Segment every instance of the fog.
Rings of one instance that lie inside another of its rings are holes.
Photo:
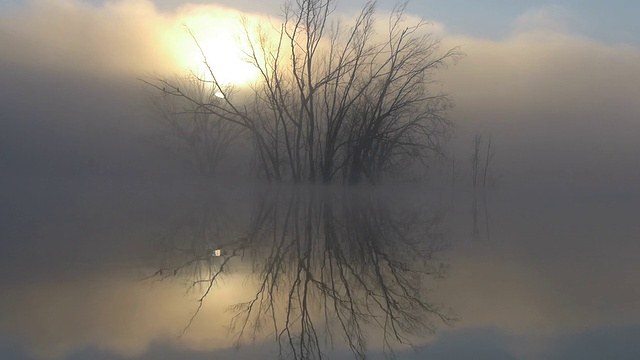
[[[136,79],[150,74],[180,71],[170,47],[162,40],[180,33],[181,19],[187,14],[199,11],[194,8],[179,8],[173,13],[160,11],[145,1],[109,3],[101,7],[71,1],[58,3],[35,2],[29,8],[2,15],[0,69],[3,81],[1,98],[4,129],[2,136],[2,167],[24,171],[48,171],[52,172],[87,171],[87,163],[104,169],[108,173],[140,174],[172,168],[153,143],[160,129],[156,127],[148,99],[150,92]],[[457,128],[450,152],[458,154],[458,158],[467,157],[474,133],[491,134],[497,151],[495,170],[514,181],[587,182],[600,186],[635,187],[639,173],[632,160],[638,156],[637,137],[639,133],[637,104],[640,51],[634,46],[606,44],[562,32],[562,27],[545,18],[545,13],[526,16],[510,36],[500,40],[489,40],[448,34],[443,26],[433,27],[444,39],[444,47],[460,46],[466,56],[458,64],[439,74],[442,89],[452,95],[457,107],[448,114]]]
[[[522,14],[506,36],[487,38],[454,33],[445,23],[435,22],[428,28],[442,38],[442,49],[459,46],[464,56],[446,69],[439,70],[432,89],[450,94],[456,106],[446,114],[455,126],[444,159],[421,171],[419,180],[361,189],[297,187],[284,184],[269,186],[251,176],[248,142],[235,143],[218,179],[202,178],[181,156],[165,149],[163,128],[153,107],[154,91],[139,78],[184,72],[185,59],[175,52],[190,48],[183,26],[197,14],[209,14],[211,21],[239,17],[240,11],[214,5],[157,6],[145,0],[120,0],[97,5],[79,1],[37,1],[0,13],[0,238],[3,249],[0,255],[0,357],[23,359],[107,359],[250,358],[283,350],[268,331],[244,338],[236,351],[228,329],[233,317],[227,306],[250,299],[266,254],[277,246],[250,231],[260,206],[273,207],[272,223],[260,229],[276,238],[289,225],[281,216],[296,205],[313,215],[298,220],[328,238],[327,218],[347,224],[337,232],[343,244],[365,244],[352,239],[366,238],[400,218],[415,219],[418,226],[437,225],[437,238],[445,243],[434,258],[446,271],[437,280],[424,276],[424,299],[453,315],[454,322],[433,321],[433,331],[408,335],[421,350],[417,354],[405,344],[394,344],[397,358],[469,359],[481,357],[495,359],[636,359],[640,351],[634,337],[640,323],[637,204],[640,200],[640,105],[640,48],[635,44],[606,42],[574,33],[561,9],[547,8]],[[179,336],[197,307],[202,292],[187,291],[194,278],[184,275],[161,280],[151,275],[176,259],[175,248],[202,250],[211,238],[255,239],[246,248],[254,255],[243,257],[209,297],[188,331]],[[483,135],[482,155],[490,135],[494,154],[486,188],[472,189],[470,163],[475,135]],[[402,269],[419,265],[392,235],[383,253]],[[332,345],[321,348],[329,358],[350,359],[354,354],[338,328]],[[385,356],[378,327],[362,327],[372,359]],[[278,18],[265,6],[237,4],[254,19]],[[319,328],[331,323],[320,315],[320,301],[310,314]],[[367,200],[354,206],[342,191],[364,194]],[[216,235],[199,236],[202,225],[221,224]],[[324,193],[294,201],[296,192]],[[328,212],[324,190],[337,204]],[[337,15],[354,18],[347,6]],[[374,297],[377,287],[357,298]]]
[[[633,83],[638,79],[638,49],[629,46],[601,44],[591,40],[541,29],[515,34],[501,42],[483,41],[468,39],[447,39],[463,45],[468,55],[460,64],[443,75],[445,87],[455,94],[457,107],[453,113],[462,138],[474,132],[493,133],[500,155],[501,167],[521,181],[586,182],[605,187],[612,185],[633,188],[637,185],[638,172],[632,161],[638,155],[638,108],[634,100],[639,94]]]

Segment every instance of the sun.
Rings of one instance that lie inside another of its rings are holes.
[[[243,30],[238,17],[233,14],[222,11],[207,11],[203,10],[186,14],[179,19],[181,24],[174,29],[173,39],[170,46],[175,56],[178,67],[194,72],[209,81],[213,80],[208,68],[204,62],[203,53],[210,68],[218,83],[223,86],[231,85],[236,86],[241,86],[249,84],[257,80],[260,72],[251,64],[246,61],[246,56],[240,41]],[[202,50],[202,54],[193,38],[189,34],[189,30],[193,34]]]

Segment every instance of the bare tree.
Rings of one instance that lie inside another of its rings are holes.
[[[444,276],[446,265],[438,260],[438,255],[447,245],[438,214],[426,217],[424,209],[391,209],[383,200],[367,194],[313,192],[303,188],[302,191],[270,194],[259,199],[254,209],[249,231],[237,241],[226,245],[222,256],[213,258],[206,246],[196,245],[193,257],[182,251],[177,262],[156,273],[172,276],[193,267],[191,284],[203,284],[196,313],[221,277],[238,261],[250,262],[252,271],[248,284],[255,284],[255,294],[231,307],[235,314],[230,328],[239,345],[244,339],[254,339],[262,332],[272,333],[279,346],[281,358],[306,359],[323,359],[326,346],[339,342],[350,349],[356,358],[365,359],[368,352],[370,336],[379,333],[384,352],[393,357],[393,349],[399,344],[411,345],[416,337],[434,331],[439,323],[449,324],[453,319],[449,313],[428,299],[429,283]],[[201,243],[211,245],[211,238]],[[199,230],[208,226],[196,225]]]
[[[479,181],[480,171],[480,164],[481,158],[480,160],[480,155],[482,140],[482,135],[476,134],[474,137],[474,147],[472,155],[470,162],[471,162],[472,173],[471,174],[472,178],[472,182],[474,189],[478,187],[477,186]]]
[[[442,143],[447,137],[450,125],[444,115],[452,103],[446,94],[429,92],[434,71],[447,65],[461,54],[455,49],[440,51],[440,40],[427,31],[428,23],[421,21],[407,25],[404,6],[398,6],[391,13],[385,33],[376,33],[375,2],[368,3],[350,26],[331,19],[335,6],[334,0],[299,0],[285,2],[283,24],[275,29],[260,27],[255,29],[245,20],[244,44],[248,61],[259,71],[261,78],[253,87],[251,96],[238,96],[217,81],[216,72],[225,69],[213,69],[202,51],[203,60],[208,70],[212,88],[221,98],[211,102],[192,97],[171,80],[158,77],[144,81],[165,93],[191,102],[195,108],[242,127],[250,134],[260,174],[269,180],[318,181],[328,183],[338,179],[347,183],[376,182],[384,173],[395,172],[417,161],[424,161],[430,156],[442,154]],[[196,76],[197,81],[207,81]]]
[[[490,164],[491,166],[495,153],[492,147],[492,137],[490,133],[489,135],[486,147],[486,152],[483,160],[481,153],[481,149],[483,141],[483,136],[477,133],[474,137],[474,147],[470,161],[471,165],[471,176],[474,189],[480,185],[480,181],[482,180],[482,187],[486,189]]]
[[[489,167],[492,161],[494,156],[494,152],[492,149],[492,137],[490,133],[489,137],[486,150],[485,161],[483,172],[483,187],[486,188],[487,184],[487,180]]]
[[[239,137],[243,128],[199,107],[195,102],[208,103],[213,103],[221,101],[215,91],[198,77],[193,75],[185,77],[175,77],[171,81],[184,96],[175,96],[165,90],[152,98],[157,120],[164,126],[165,132],[162,140],[166,149],[177,152],[198,171],[204,176],[211,176],[215,174],[233,142]]]

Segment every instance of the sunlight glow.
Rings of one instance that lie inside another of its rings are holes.
[[[197,39],[216,80],[223,86],[232,85],[239,86],[248,84],[257,80],[259,73],[255,67],[245,61],[246,57],[241,40],[243,32],[239,16],[233,12],[217,11],[209,11],[205,8],[201,10],[188,12],[179,19],[180,25],[175,27],[170,45],[176,57],[180,68],[192,71],[197,74],[203,74],[205,80],[209,81],[213,80],[205,63],[202,55],[196,44],[189,34],[185,26],[190,30]]]

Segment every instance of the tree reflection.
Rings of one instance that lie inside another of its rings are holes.
[[[251,297],[232,306],[234,315],[230,328],[237,344],[265,333],[272,334],[278,344],[281,358],[308,359],[321,359],[325,348],[345,343],[357,358],[366,358],[368,340],[375,339],[382,344],[384,353],[390,356],[398,345],[411,345],[417,337],[434,331],[439,323],[449,324],[453,318],[438,305],[429,301],[429,286],[444,275],[447,266],[437,257],[447,246],[439,214],[429,214],[424,206],[392,206],[380,196],[365,192],[298,189],[294,191],[270,192],[258,197],[244,235],[238,235],[235,241],[216,245],[210,234],[221,225],[217,214],[211,213],[214,218],[193,222],[184,228],[191,228],[194,239],[187,248],[173,247],[173,265],[161,268],[154,276],[164,277],[187,273],[192,287],[201,291],[195,317],[221,276],[232,271],[232,266],[249,266],[249,283],[256,286]]]

